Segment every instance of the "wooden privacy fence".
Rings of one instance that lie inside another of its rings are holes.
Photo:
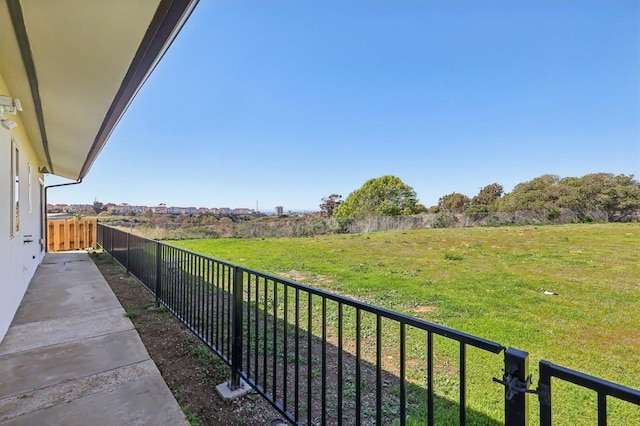
[[[49,220],[47,223],[47,251],[51,252],[92,248],[96,246],[96,235],[97,223],[96,219],[88,219],[84,220]]]

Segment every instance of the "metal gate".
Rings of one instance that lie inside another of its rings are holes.
[[[529,389],[533,382],[532,376],[528,371],[528,353],[515,349],[510,348],[505,351],[505,369],[502,379],[493,378],[493,380],[505,386],[505,424],[509,426],[527,425],[529,419],[528,394],[536,394],[540,407],[540,425],[545,426],[552,426],[552,407],[553,403],[552,392],[552,378],[563,381],[595,391],[597,395],[597,404],[598,426],[608,425],[607,414],[607,398],[612,397],[640,406],[640,391],[601,379],[542,360],[539,363],[539,377],[537,389]]]

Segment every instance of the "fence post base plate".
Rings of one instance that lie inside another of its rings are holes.
[[[240,385],[236,390],[231,390],[229,381],[226,381],[216,386],[216,390],[221,397],[224,401],[235,399],[243,396],[247,394],[251,389],[251,388],[244,380],[240,379]]]

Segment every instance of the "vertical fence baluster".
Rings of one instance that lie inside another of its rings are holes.
[[[459,394],[460,416],[460,424],[462,425],[466,424],[466,345],[460,341],[459,348],[459,376],[460,383]]]
[[[295,326],[294,330],[295,350],[295,356],[296,362],[294,366],[294,411],[295,409],[294,418],[297,423],[299,420],[299,352],[299,338],[300,320],[299,313],[300,309],[299,290],[297,287],[295,290],[295,307],[294,311],[295,315]]]
[[[343,408],[342,410],[343,398],[343,325],[343,307],[342,303],[338,302],[338,351],[337,370],[338,380],[337,387],[338,385],[337,396],[337,416],[338,416],[337,420],[338,426],[342,426]]]
[[[405,370],[406,346],[405,341],[405,324],[400,322],[400,371],[399,375],[400,383],[400,424],[401,426],[405,425],[406,419],[406,401],[405,378],[406,373]]]
[[[247,377],[251,377],[251,348],[252,338],[251,327],[252,323],[251,316],[252,312],[251,305],[251,273],[247,272],[247,292],[246,311],[247,315],[246,320],[247,320],[246,331],[247,331],[246,336],[246,373]]]
[[[259,376],[259,328],[259,278],[256,274],[255,279],[255,343],[254,347],[255,351],[254,355],[255,365],[255,378],[257,383]]]
[[[196,288],[197,284],[196,278],[197,268],[197,257],[192,254],[189,254],[189,275],[190,279],[189,283],[190,303],[190,328],[197,333],[197,328],[196,324],[197,316],[197,292]]]
[[[130,238],[131,234],[127,232],[126,237],[126,271],[128,276],[130,273],[130,265],[129,267],[130,261]]]
[[[195,334],[198,335],[199,333],[199,280],[198,276],[199,262],[199,256],[193,255],[192,256],[193,269],[192,274],[192,317],[193,319],[191,323],[193,329]]]
[[[203,256],[199,256],[200,263],[199,274],[198,280],[200,284],[200,302],[199,300],[200,308],[200,334],[202,339],[206,342],[206,288],[207,290],[206,281],[206,277],[205,273],[206,267],[206,260]]]
[[[162,296],[161,293],[161,278],[162,258],[161,243],[156,241],[156,268],[155,285],[155,289],[156,307],[160,307],[160,301]]]
[[[309,293],[308,298],[308,308],[307,351],[307,424],[311,426],[312,422],[312,366],[313,368],[312,359],[312,332],[313,328],[312,319],[312,303],[313,295]]]
[[[197,256],[197,264],[198,266],[197,271],[198,295],[198,300],[197,309],[199,318],[198,321],[198,328],[199,334],[203,339],[205,334],[204,329],[204,278],[203,274],[204,260],[201,256]]]
[[[187,264],[186,255],[184,251],[180,249],[179,254],[180,269],[179,274],[179,292],[178,296],[180,305],[181,318],[182,322],[187,320],[187,313],[186,309],[187,299],[186,285],[187,273]]]
[[[607,426],[607,397],[606,393],[599,391],[598,394],[598,426]]]
[[[215,319],[217,316],[217,308],[214,303],[215,294],[216,290],[216,278],[215,274],[217,262],[211,260],[209,267],[209,288],[208,301],[210,312],[210,316],[208,328],[209,338],[208,338],[211,345],[214,345],[215,340],[214,325]]]
[[[176,315],[180,318],[180,310],[181,306],[180,293],[180,288],[182,269],[182,264],[178,262],[180,262],[180,254],[179,250],[174,249],[172,255],[173,260],[174,258],[175,265],[172,272],[173,278],[173,309]]]
[[[223,315],[223,311],[220,305],[220,289],[222,276],[221,275],[221,270],[222,266],[219,262],[216,265],[216,284],[215,305],[216,309],[215,324],[215,340],[217,348],[221,348],[221,331],[220,322]]]
[[[205,290],[203,297],[203,302],[205,306],[204,314],[205,318],[204,338],[209,346],[211,342],[209,339],[210,322],[211,314],[211,307],[209,303],[209,295],[211,290],[210,277],[210,267],[211,261],[207,259],[205,262],[204,279],[203,277],[204,282]]]
[[[356,308],[356,368],[355,377],[356,383],[355,401],[356,407],[356,425],[362,424],[361,419],[361,350],[361,312],[359,308]]]
[[[277,342],[277,325],[278,321],[277,306],[277,284],[276,280],[273,280],[273,314],[272,318],[273,326],[273,336],[272,347],[274,352],[272,362],[272,386],[273,390],[272,394],[275,400],[277,400],[277,351],[278,347]]]
[[[264,304],[263,313],[263,330],[262,334],[263,340],[263,347],[262,351],[263,355],[262,363],[263,369],[263,388],[266,393],[268,389],[267,385],[268,371],[268,356],[266,348],[267,348],[268,330],[268,319],[267,315],[268,307],[268,291],[267,278],[263,277]]]
[[[283,302],[284,308],[284,315],[283,320],[284,324],[283,335],[283,352],[284,356],[283,363],[283,409],[285,412],[288,411],[288,354],[289,356],[288,347],[288,312],[289,308],[288,301],[288,296],[290,289],[287,283],[283,284],[284,290],[284,298]]]
[[[427,422],[428,426],[434,426],[434,399],[433,376],[433,335],[431,331],[427,331],[427,396],[428,414]]]
[[[376,314],[376,425],[382,425],[382,340],[381,336],[382,330],[381,316]]]
[[[173,288],[172,255],[172,247],[167,245],[164,248],[164,273],[163,271],[165,289],[164,287],[164,304],[167,309],[171,310],[173,304],[172,293]]]
[[[327,332],[326,297],[322,297],[322,343],[321,366],[322,375],[321,380],[321,410],[322,425],[326,424],[326,417],[327,403],[326,399],[327,389],[327,383],[326,379],[327,371],[326,354],[327,356]]]

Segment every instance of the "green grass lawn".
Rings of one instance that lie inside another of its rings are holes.
[[[542,359],[631,387],[640,389],[640,224],[576,224],[572,225],[450,229],[428,229],[355,235],[333,235],[304,238],[257,239],[222,239],[179,241],[171,244],[216,258],[331,291],[459,330],[529,352],[531,369],[536,379],[537,361]],[[470,350],[469,385],[487,393],[488,397],[470,398],[470,407],[500,420],[501,408],[493,406],[503,390],[489,380],[501,375],[499,359],[489,361]],[[554,397],[554,412],[559,424],[593,424],[595,395],[559,384],[560,402]],[[640,424],[640,407],[614,403],[609,406],[611,424]],[[555,292],[553,296],[543,294],[544,290]],[[531,406],[538,404],[532,396]]]

